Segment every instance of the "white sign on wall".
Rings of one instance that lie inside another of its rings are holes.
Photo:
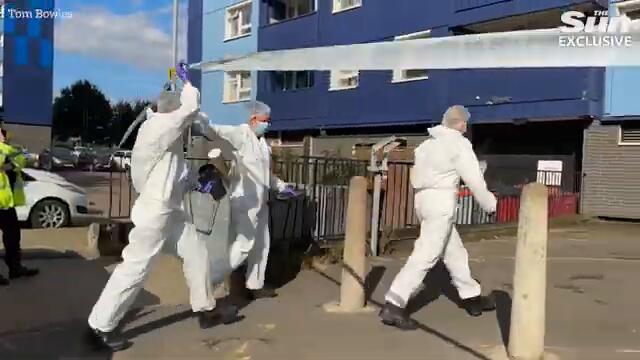
[[[547,171],[562,172],[563,166],[563,162],[558,160],[539,160],[538,163],[537,170],[540,171]]]
[[[563,165],[562,161],[552,160],[539,160],[537,168],[537,182],[550,186],[561,186],[562,180],[562,173]]]

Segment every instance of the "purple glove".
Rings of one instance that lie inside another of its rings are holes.
[[[285,189],[278,193],[277,198],[279,200],[288,200],[294,198],[295,198],[301,195],[301,192],[297,191],[292,187],[288,185]]]
[[[184,83],[185,82],[189,81],[188,72],[188,65],[183,61],[181,61],[176,68],[176,74],[180,80],[181,79]]]

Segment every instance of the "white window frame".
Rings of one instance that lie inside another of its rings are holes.
[[[407,77],[407,71],[414,70],[422,70],[420,69],[396,69],[398,70],[393,70],[392,83],[400,83],[425,80],[429,78],[428,74],[424,76],[416,77]],[[399,36],[394,37],[394,41],[399,41],[426,38],[430,37],[431,33],[431,29]]]
[[[640,146],[640,142],[624,142],[623,139],[623,126],[622,124],[618,126],[619,133],[618,131],[618,145],[621,146]],[[639,130],[640,132],[640,127]]]
[[[252,0],[248,0],[231,6],[226,9],[225,14],[225,37],[224,41],[228,41],[250,36],[252,32],[251,16],[248,24],[242,24],[243,12],[243,8],[248,7],[252,12]],[[232,27],[236,26],[236,30],[238,35],[231,35]],[[233,16],[238,18],[233,24],[231,21]],[[249,30],[245,33],[242,33],[243,30]]]
[[[618,11],[619,16],[624,16],[628,18],[627,13],[631,12],[640,11],[640,0],[626,0],[628,1],[623,1],[616,3],[615,4],[616,7]],[[632,20],[640,20],[640,16],[636,19],[629,19]]]
[[[359,85],[359,78],[360,74],[358,70],[338,70],[330,72],[330,84],[329,91],[335,91],[353,89],[357,88]],[[343,85],[340,83],[344,80],[348,80],[351,79],[355,79],[355,85]]]
[[[234,71],[230,72],[224,72],[223,99],[222,103],[235,103],[249,101],[251,100],[252,86],[252,76],[251,72],[245,71]],[[241,88],[242,82],[243,74],[248,74],[249,86],[248,88]],[[234,92],[232,94],[232,87],[230,83],[233,81],[238,82]],[[244,92],[246,95],[242,96]]]
[[[350,10],[357,8],[362,7],[362,1],[364,0],[347,0],[352,2],[352,4],[348,6],[342,7],[342,2],[345,0],[333,0],[333,12],[334,14]]]

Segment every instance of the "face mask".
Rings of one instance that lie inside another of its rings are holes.
[[[269,123],[265,122],[259,122],[255,127],[253,131],[258,136],[263,136],[266,132],[269,127]]]

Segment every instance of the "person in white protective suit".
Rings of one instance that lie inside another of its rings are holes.
[[[461,178],[470,189],[481,207],[488,212],[495,212],[497,202],[495,197],[487,188],[482,171],[471,144],[463,135],[466,131],[470,113],[462,106],[457,105],[450,108],[445,112],[441,125],[429,129],[430,138],[423,142],[415,151],[415,163],[411,175],[411,181],[415,191],[415,210],[420,222],[420,234],[415,243],[413,251],[404,266],[395,278],[385,297],[386,303],[380,313],[383,324],[397,327],[404,330],[415,330],[418,324],[410,318],[405,309],[410,299],[421,286],[426,274],[441,258],[449,271],[453,284],[457,289],[463,306],[471,316],[480,316],[483,310],[492,310],[496,307],[489,298],[481,296],[481,288],[478,282],[472,278],[468,262],[468,254],[454,225],[459,183]]]
[[[208,271],[209,258],[206,245],[197,235],[195,227],[188,219],[183,209],[183,198],[187,189],[187,165],[184,154],[183,133],[193,120],[199,109],[199,92],[187,80],[179,98],[175,93],[163,92],[157,102],[157,113],[147,109],[147,119],[139,130],[132,154],[131,174],[134,187],[139,195],[131,211],[131,219],[134,226],[129,235],[129,243],[122,252],[122,262],[115,269],[93,309],[88,320],[90,328],[87,334],[89,344],[100,349],[121,350],[131,345],[114,331],[139,292],[150,270],[152,260],[160,253],[165,241],[176,242],[177,253],[183,260],[183,270],[190,292],[191,309],[197,314],[201,328],[208,328],[217,324],[235,321],[238,309],[228,307],[223,311],[216,309]]]
[[[269,126],[271,109],[265,104],[260,102],[253,102],[250,107],[251,114],[247,123],[240,125],[220,125],[210,124],[206,114],[201,113],[198,122],[204,136],[212,140],[222,140],[227,146],[226,156],[232,158],[234,167],[230,177],[230,201],[232,230],[235,236],[230,249],[230,264],[232,269],[236,269],[246,261],[247,268],[246,277],[246,286],[249,300],[278,296],[275,290],[265,286],[265,274],[270,246],[268,201],[270,188],[283,193],[290,193],[295,197],[295,191],[271,173],[271,150],[264,137]]]

